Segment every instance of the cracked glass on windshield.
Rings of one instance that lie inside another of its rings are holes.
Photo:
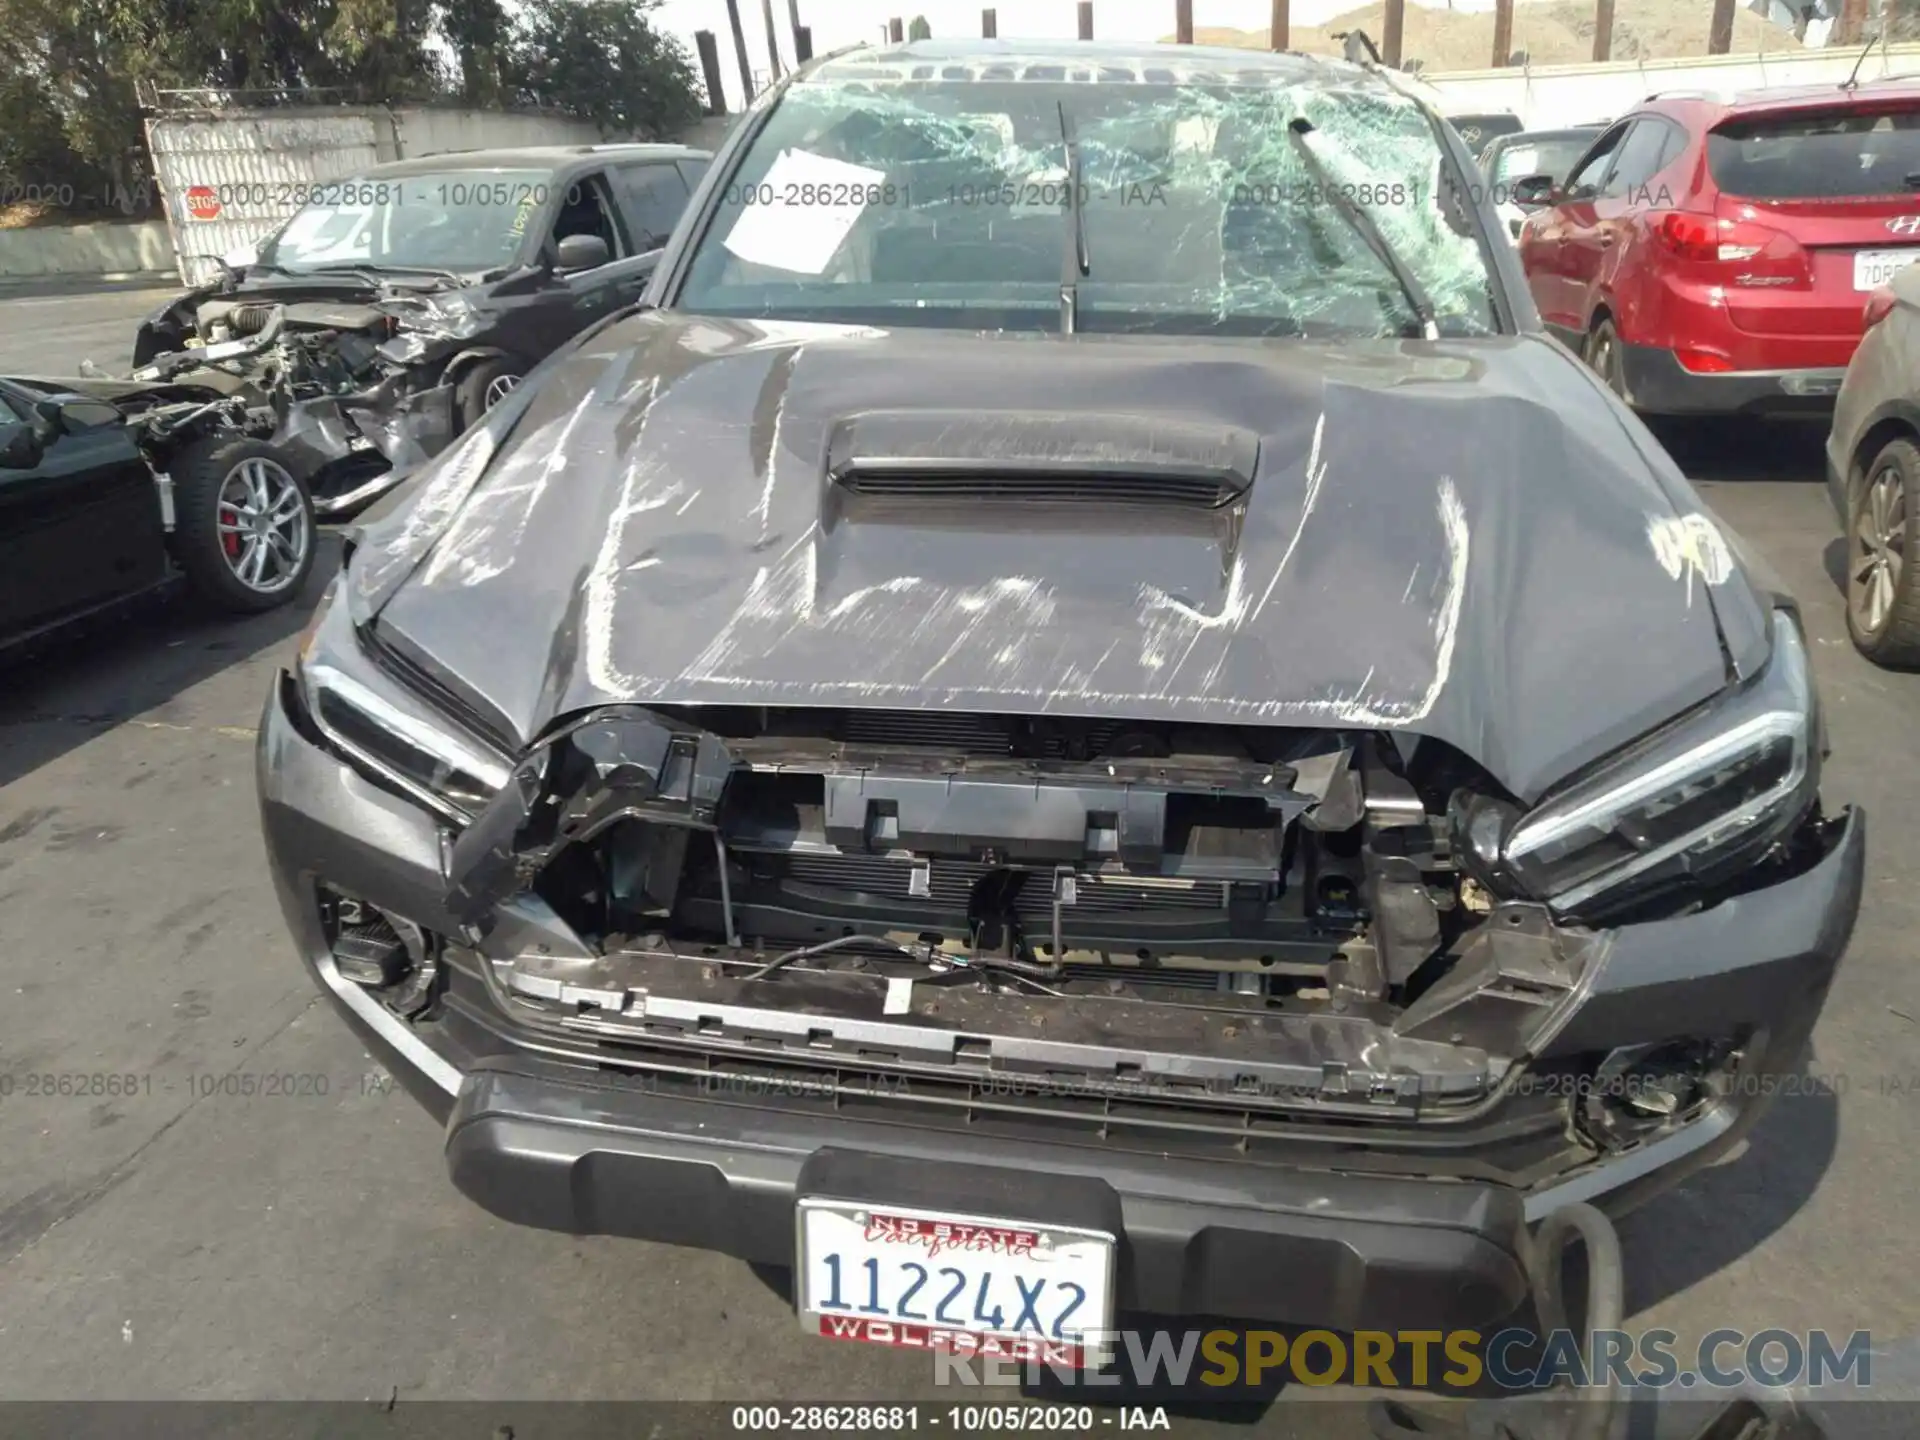
[[[1370,81],[1351,84],[1319,67],[1231,75],[1100,69],[1071,79],[1063,66],[946,66],[843,63],[790,91],[770,116],[722,193],[675,304],[685,310],[736,316],[1019,330],[1059,330],[1070,307],[1078,331],[1283,335],[1418,334],[1422,325],[1410,289],[1426,294],[1441,334],[1485,334],[1497,329],[1486,252],[1455,202],[1460,186],[1424,113],[1410,99]],[[1404,285],[1351,210],[1363,209],[1413,285]],[[1076,200],[1086,263],[1074,240]]]

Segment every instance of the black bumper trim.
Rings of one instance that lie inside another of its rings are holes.
[[[1814,418],[1831,415],[1844,367],[1717,373],[1688,372],[1670,349],[1621,343],[1621,359],[1630,406],[1640,413],[1678,416],[1745,415]]]
[[[1061,1219],[1062,1192],[1073,1191],[1073,1215],[1089,1210],[1088,1193],[1111,1198],[1097,1208],[1119,1220],[1121,1308],[1153,1314],[1211,1314],[1353,1328],[1442,1328],[1490,1323],[1512,1313],[1528,1291],[1520,1257],[1524,1219],[1519,1192],[1496,1186],[1409,1181],[1190,1162],[1157,1162],[1013,1140],[960,1138],[881,1123],[784,1119],[773,1129],[766,1114],[739,1106],[658,1096],[636,1089],[571,1084],[553,1075],[482,1067],[469,1074],[448,1125],[447,1160],[455,1185],[490,1212],[510,1221],[558,1231],[629,1236],[713,1250],[780,1267],[793,1263],[793,1206],[808,1174],[823,1175],[821,1152],[872,1158],[874,1165],[975,1166],[1020,1174],[1018,1192],[1002,1184],[1007,1219]],[[956,1211],[978,1205],[977,1197],[956,1194]]]

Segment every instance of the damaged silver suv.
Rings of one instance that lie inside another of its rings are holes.
[[[1729,1149],[1802,1054],[1859,908],[1865,820],[1820,806],[1823,731],[1794,605],[1715,522],[1644,427],[1543,330],[1457,136],[1382,73],[1314,58],[1231,51],[923,42],[813,63],[755,106],[712,167],[641,306],[574,342],[371,516],[260,726],[259,789],[270,862],[299,951],[325,995],[445,1124],[452,1181],[490,1211],[531,1225],[668,1240],[792,1268],[801,1321],[826,1336],[1074,1363],[1119,1311],[1213,1313],[1361,1329],[1490,1323],[1524,1297],[1524,1223],[1574,1198],[1626,1207]]]

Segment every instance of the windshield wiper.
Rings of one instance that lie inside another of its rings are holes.
[[[1067,186],[1068,228],[1066,235],[1060,296],[1062,334],[1073,334],[1077,332],[1078,281],[1090,273],[1090,261],[1080,191],[1082,180],[1081,156],[1076,134],[1064,108],[1064,101],[1057,104],[1063,143],[1067,157]]]
[[[1432,341],[1440,338],[1434,306],[1419,280],[1405,264],[1380,231],[1369,213],[1341,188],[1308,143],[1306,136],[1316,128],[1305,117],[1297,117],[1287,125],[1288,136],[1319,189],[1332,203],[1387,268],[1397,283],[1421,328],[1422,337]]]
[[[381,281],[363,265],[350,262],[333,262],[327,264],[308,266],[292,273],[309,276],[322,275],[356,279],[371,287],[378,287]]]
[[[466,284],[465,280],[457,273],[436,267],[421,265],[401,265],[382,262],[377,265],[371,262],[334,262],[309,268],[307,273],[322,274],[347,274],[360,277],[372,284],[383,284],[382,275],[426,275],[448,280],[456,284]]]
[[[458,272],[435,266],[383,262],[376,268],[380,271],[402,274],[422,274],[444,279],[459,285],[469,284],[469,278]]]

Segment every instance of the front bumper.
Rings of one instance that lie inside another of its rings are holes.
[[[1698,373],[1685,369],[1670,349],[1622,343],[1622,357],[1629,402],[1640,413],[1683,416],[1738,415],[1790,418],[1820,418],[1831,414],[1846,367]]]
[[[284,676],[270,697],[260,730],[258,783],[270,868],[301,954],[315,980],[378,1058],[446,1125],[446,1159],[455,1185],[495,1215],[561,1232],[614,1234],[707,1248],[775,1266],[792,1263],[794,1198],[815,1191],[823,1166],[883,1183],[903,1168],[959,1195],[995,1176],[1004,1213],[1030,1219],[1101,1214],[1121,1239],[1119,1304],[1134,1313],[1223,1315],[1347,1329],[1478,1326],[1509,1315],[1526,1296],[1524,1225],[1570,1199],[1599,1200],[1623,1210],[1724,1153],[1758,1119],[1774,1075],[1795,1071],[1858,910],[1864,854],[1864,818],[1852,814],[1823,858],[1794,878],[1680,919],[1621,928],[1552,1051],[1559,1055],[1755,1026],[1769,1035],[1749,1084],[1666,1136],[1562,1173],[1530,1189],[1433,1167],[1434,1174],[1388,1174],[1119,1148],[994,1126],[934,1128],[875,1111],[710,1098],[540,1046],[487,1043],[511,1027],[475,1026],[471,1012],[410,1024],[340,974],[330,955],[315,891],[321,881],[443,933],[457,929],[446,909],[445,842],[433,816],[366,780],[300,733],[283,705]]]

